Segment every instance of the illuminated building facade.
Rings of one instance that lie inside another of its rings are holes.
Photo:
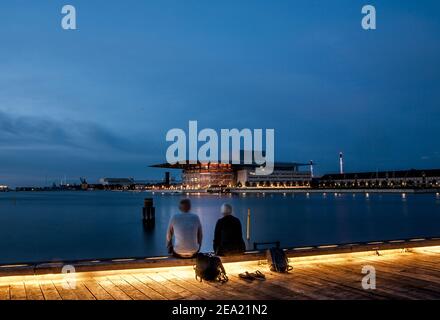
[[[298,165],[292,164],[276,164],[273,173],[269,175],[257,175],[254,168],[244,168],[237,171],[237,185],[244,187],[309,187],[313,175],[308,171],[299,171]]]
[[[212,187],[231,187],[235,185],[235,177],[232,165],[228,164],[223,164],[202,163],[194,165],[189,165],[183,170],[182,177],[182,184],[188,188],[206,189]]]
[[[187,189],[206,189],[220,187],[224,188],[243,187],[309,187],[312,179],[310,171],[301,171],[298,169],[306,164],[284,163],[275,163],[273,174],[267,175],[258,175],[254,172],[259,165],[242,165],[214,163],[199,163],[194,164],[186,163],[172,165],[168,164],[154,165],[155,168],[178,169],[182,170],[182,186]]]

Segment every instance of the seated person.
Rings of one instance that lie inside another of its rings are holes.
[[[193,258],[200,250],[202,242],[202,228],[200,220],[198,216],[190,212],[191,208],[191,203],[189,199],[180,200],[179,208],[181,212],[173,216],[170,220],[166,238],[167,242],[168,252],[179,258]]]
[[[223,218],[219,219],[216,225],[215,229],[214,242],[213,247],[216,254],[221,256],[239,254],[244,253],[246,247],[242,237],[242,226],[240,220],[232,215],[232,207],[228,204],[224,204],[221,208],[221,213],[223,214]]]

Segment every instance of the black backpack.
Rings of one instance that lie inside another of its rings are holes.
[[[208,281],[212,281],[227,282],[228,278],[225,271],[220,258],[214,255],[210,254],[199,253],[196,257],[195,274],[196,279],[202,282],[202,280]]]
[[[267,254],[266,254],[269,266],[271,271],[276,272],[282,273],[286,273],[293,269],[289,264],[288,258],[287,257],[285,253],[282,249],[278,247],[275,247],[268,250],[267,249]]]

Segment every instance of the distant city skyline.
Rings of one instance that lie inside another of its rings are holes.
[[[61,4],[52,2],[31,2],[20,0],[0,4],[0,36],[2,43],[0,53],[0,185],[21,186],[50,184],[66,177],[70,182],[86,176],[91,182],[103,177],[133,177],[140,180],[163,178],[163,171],[148,167],[153,164],[165,162],[167,146],[166,133],[173,128],[186,128],[189,120],[197,120],[204,128],[252,128],[275,129],[275,161],[316,162],[315,175],[339,171],[339,151],[344,153],[346,172],[440,167],[440,22],[438,18],[439,1],[367,1],[377,8],[377,30],[364,31],[361,26],[361,9],[365,1],[345,0],[336,2],[300,1],[227,0],[219,2],[170,0],[166,5],[161,1],[97,1],[76,0],[68,1],[77,9],[78,29],[67,31],[60,28]]]

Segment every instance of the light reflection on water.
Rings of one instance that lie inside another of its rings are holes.
[[[55,259],[96,259],[162,255],[166,253],[164,236],[170,215],[177,212],[176,207],[181,196],[157,193],[153,196],[156,208],[157,223],[153,230],[144,227],[141,220],[143,199],[152,195],[145,193],[96,192],[71,192],[43,193],[10,193],[0,194],[0,263],[47,261]],[[241,219],[245,231],[247,208],[251,208],[251,240],[248,245],[251,249],[253,242],[281,241],[282,246],[300,246],[434,236],[440,235],[440,195],[433,194],[407,195],[403,198],[401,194],[331,194],[315,193],[290,195],[265,193],[257,195],[238,196],[198,195],[191,196],[194,212],[200,216],[204,230],[203,251],[211,251],[214,225],[220,215],[219,210],[222,203],[228,202],[233,205],[236,216]]]

